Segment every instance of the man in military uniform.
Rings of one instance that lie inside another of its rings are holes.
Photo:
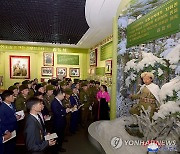
[[[23,64],[21,70],[21,75],[23,76],[27,76],[27,68],[25,66],[27,65]]]
[[[144,83],[144,85],[143,85],[138,93],[134,95],[133,95],[128,96],[133,100],[137,99],[139,100],[138,104],[135,105],[131,108],[129,112],[132,114],[135,114],[140,115],[140,111],[142,110],[142,105],[146,111],[149,107],[151,107],[150,116],[151,119],[155,111],[157,111],[157,110],[159,106],[159,88],[157,84],[152,83],[154,78],[154,75],[150,72],[145,72],[141,74],[141,77]]]
[[[40,92],[44,94],[45,92],[45,90],[42,84],[40,84],[36,85],[36,89],[35,87],[36,92]]]
[[[21,70],[20,61],[16,61],[18,62],[13,66],[13,76],[20,76],[21,74]]]
[[[28,80],[26,80],[22,82],[22,85],[26,85],[28,87],[29,91],[28,95],[28,99],[33,97],[34,95],[34,90],[32,88],[32,82]]]
[[[46,107],[48,109],[49,115],[52,115],[51,106],[51,104],[54,98],[53,89],[54,91],[54,86],[52,85],[47,85],[46,88],[46,93],[43,97],[43,100]]]
[[[61,90],[65,91],[65,90],[67,87],[67,83],[65,81],[61,81],[63,82],[60,82]]]
[[[90,103],[87,84],[85,81],[81,84],[82,90],[80,92],[80,102],[85,105],[81,108],[81,113],[82,125],[83,127],[87,127],[88,126],[87,121],[88,123],[88,119],[89,111]]]
[[[17,111],[19,111],[24,110],[22,111],[27,112],[26,106],[26,102],[28,98],[29,89],[27,85],[22,85],[19,87],[20,93],[19,95],[18,95],[16,100],[15,103]]]

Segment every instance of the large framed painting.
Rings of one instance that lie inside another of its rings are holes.
[[[57,67],[56,70],[56,76],[60,76],[65,77],[67,76],[67,68],[63,67]]]
[[[96,49],[92,51],[90,53],[90,66],[97,66],[97,49]]]
[[[80,77],[80,68],[69,68],[69,76],[72,77]]]
[[[54,66],[54,53],[48,52],[44,52],[43,55],[43,60],[44,66]]]
[[[41,75],[44,76],[53,76],[53,67],[41,67]]]
[[[112,74],[112,60],[106,60],[105,63],[105,74]]]
[[[30,79],[30,56],[10,56],[10,78],[19,79]]]

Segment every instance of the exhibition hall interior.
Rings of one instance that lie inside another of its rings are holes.
[[[174,0],[50,0],[0,0],[0,121],[0,154],[86,154],[180,154],[180,149],[180,0]]]

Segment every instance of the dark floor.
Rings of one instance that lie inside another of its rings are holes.
[[[67,136],[68,142],[64,143],[63,146],[67,150],[65,154],[101,154],[101,152],[100,152],[92,145],[88,139],[88,134],[87,129],[84,129],[80,128],[78,132],[75,135],[68,137]]]
[[[98,151],[90,142],[88,138],[88,134],[87,129],[80,128],[78,132],[77,130],[77,133],[71,136],[66,137],[66,140],[67,138],[68,142],[63,143],[63,148],[67,149],[65,150],[67,151],[62,154],[100,154],[102,153]],[[25,151],[25,147],[23,146],[20,146],[16,147],[16,154],[23,154],[27,153]]]

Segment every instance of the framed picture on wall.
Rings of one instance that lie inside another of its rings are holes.
[[[44,52],[43,55],[43,60],[44,66],[54,66],[54,53],[48,52]]]
[[[108,74],[112,74],[112,60],[106,60],[105,63],[105,73]]]
[[[80,68],[69,68],[69,76],[72,77],[80,77]]]
[[[29,79],[30,77],[30,56],[10,56],[10,78],[19,79]]]
[[[67,68],[63,67],[57,67],[56,70],[56,76],[60,76],[65,77],[67,76]]]
[[[97,49],[96,49],[92,51],[90,53],[90,66],[97,66]]]
[[[41,75],[44,76],[53,76],[53,67],[41,67]]]

